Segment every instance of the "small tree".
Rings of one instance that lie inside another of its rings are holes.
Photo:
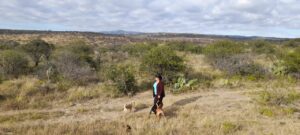
[[[0,42],[0,49],[5,50],[9,49],[13,49],[19,46],[21,44],[19,42],[11,40],[6,41],[6,40],[3,41],[2,39]]]
[[[219,58],[226,57],[242,53],[244,50],[243,46],[240,44],[239,43],[227,40],[223,40],[225,41],[219,41],[213,44],[209,45],[204,48],[204,53],[208,58],[213,59]]]
[[[61,74],[64,79],[67,79],[72,81],[78,84],[79,85],[84,85],[88,83],[86,82],[94,82],[98,79],[97,78],[95,74],[91,68],[90,68],[88,63],[80,58],[80,55],[75,53],[68,50],[61,50],[61,51],[54,54],[52,62],[53,63],[55,68],[58,72],[60,74]]]
[[[300,78],[300,47],[296,48],[294,52],[290,53],[282,58],[284,59],[284,63],[287,68],[287,72],[290,74],[294,75],[295,77]]]
[[[170,48],[166,46],[159,46],[157,47],[152,49],[146,54],[142,60],[142,69],[147,71],[152,74],[154,74],[158,73],[162,74],[167,82],[172,81],[177,74],[184,70],[185,67],[182,58],[176,55],[175,51]]]
[[[0,64],[0,70],[3,76],[10,76],[17,77],[22,74],[27,72],[28,66],[28,61],[25,55],[17,51],[13,50],[7,50],[0,52],[0,59],[1,57]]]
[[[43,55],[48,61],[50,56],[52,52],[52,51],[54,48],[54,46],[48,43],[43,40],[39,39],[35,39],[37,40],[32,40],[31,42],[24,46],[24,50],[30,55],[32,59],[35,63],[35,66],[39,66],[37,65],[39,64],[42,57]]]
[[[85,43],[84,41],[80,40],[76,40],[69,44],[70,47],[66,48],[68,49],[72,52],[78,55],[81,61],[87,62],[91,68],[95,68],[93,69],[98,70],[98,68],[99,68],[97,64],[98,64],[100,63],[96,63],[97,59],[93,59],[92,54],[96,52],[93,51],[93,48]]]
[[[117,87],[120,92],[127,95],[134,94],[137,90],[135,76],[134,77],[132,69],[130,66],[124,65],[120,65],[122,66],[111,66],[107,72],[107,75],[110,80],[112,80]]]
[[[263,40],[258,40],[250,42],[250,47],[251,47],[253,52],[260,54],[266,53],[264,54],[270,54],[275,53],[276,49],[275,51],[275,46],[273,46],[270,42]]]

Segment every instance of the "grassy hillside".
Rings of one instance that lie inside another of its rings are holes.
[[[221,38],[198,38],[184,37],[168,39],[169,37],[160,38],[156,36],[149,38],[142,36],[125,36],[99,35],[92,33],[50,33],[16,33],[0,35],[0,134],[54,134],[77,134],[215,134],[278,134],[293,135],[299,133],[300,115],[300,41],[296,39],[274,41],[266,40],[232,40]],[[162,74],[166,85],[167,96],[164,103],[165,105],[166,119],[157,120],[153,117],[148,118],[148,112],[152,103],[151,92],[154,75],[158,73]],[[122,112],[123,105],[132,101],[136,101],[136,111],[129,113]]]

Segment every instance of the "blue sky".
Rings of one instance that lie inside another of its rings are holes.
[[[243,35],[250,36],[254,35],[261,36],[290,37],[300,37],[300,0],[0,0],[0,28],[5,29],[22,29],[45,30],[63,30],[86,31],[99,31],[122,30],[146,32],[169,32],[190,33],[211,34],[234,35]]]

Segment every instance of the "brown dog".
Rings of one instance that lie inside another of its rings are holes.
[[[163,106],[162,102],[160,105],[157,103],[156,106],[157,104],[156,115],[159,119],[162,117],[166,118],[165,117],[162,107],[163,107]]]

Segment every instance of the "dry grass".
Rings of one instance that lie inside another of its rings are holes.
[[[42,120],[47,120],[51,118],[58,117],[64,115],[64,112],[50,112],[52,113],[46,112],[34,112],[32,113],[22,113],[11,115],[0,115],[0,123],[4,125],[10,124],[17,123],[25,121],[29,121]]]
[[[75,122],[64,122],[54,121],[50,123],[43,123],[38,125],[32,124],[8,124],[5,126],[0,126],[0,132],[16,134],[26,134],[30,135],[41,134],[68,134],[72,135],[87,134],[131,134],[135,135],[142,134],[148,135],[157,134],[171,134],[176,135],[187,134],[191,134],[228,135],[253,134],[271,134],[275,135],[279,134],[294,135],[300,132],[299,128],[300,124],[299,113],[291,108],[282,109],[279,116],[277,108],[270,106],[263,107],[257,102],[250,97],[257,96],[258,92],[252,93],[249,98],[247,92],[239,91],[217,91],[215,92],[197,93],[192,93],[174,96],[169,94],[164,101],[166,105],[164,110],[167,118],[159,120],[153,115],[148,118],[148,111],[150,104],[145,104],[145,98],[152,95],[139,95],[132,99],[127,97],[123,98],[111,99],[107,104],[103,103],[103,108],[90,109],[91,106],[85,106],[76,110],[76,116],[85,115],[89,116],[92,112],[96,116],[106,115],[110,116],[105,119],[94,118],[90,121],[86,120]],[[132,113],[122,113],[122,104],[135,99],[136,103],[137,111]],[[22,121],[26,119],[35,119],[27,116]],[[44,118],[37,117],[38,120],[43,120]],[[114,114],[116,113],[120,116],[110,115],[109,114]],[[104,112],[97,112],[102,109]],[[127,129],[127,124],[131,129]],[[256,91],[252,89],[251,91]]]

